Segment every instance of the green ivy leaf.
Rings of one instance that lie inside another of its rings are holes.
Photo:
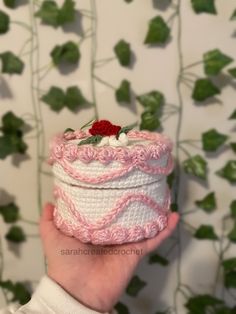
[[[3,0],[4,3],[6,7],[11,8],[12,9],[16,7],[16,0]]]
[[[203,101],[213,96],[221,93],[221,92],[218,87],[213,84],[210,79],[208,79],[202,78],[204,79],[200,79],[196,80],[194,88],[192,95],[192,98],[197,101]]]
[[[229,69],[228,72],[233,78],[236,78],[236,66],[235,68]]]
[[[41,18],[42,22],[48,25],[53,25],[51,26],[57,27],[59,23],[58,22],[58,17],[59,11],[58,6],[56,2],[52,0],[45,0],[47,1],[43,1],[43,2],[40,9],[35,14],[35,16]]]
[[[50,108],[54,111],[58,112],[64,107],[65,101],[65,96],[64,92],[61,88],[54,86],[52,86],[48,92],[48,93],[42,96],[41,100],[50,106]]]
[[[89,104],[89,103],[84,97],[80,89],[76,86],[72,86],[67,88],[65,98],[65,105],[72,111],[76,111],[78,107],[82,105]]]
[[[236,288],[236,271],[230,271],[232,272],[228,272],[224,274],[224,284],[226,288]]]
[[[123,0],[127,3],[130,3],[134,0]]]
[[[9,155],[16,153],[19,153],[24,154],[27,148],[27,146],[25,142],[24,144],[23,137],[23,132],[22,130],[24,126],[24,124],[23,120],[19,118],[11,112],[7,112],[2,118],[2,125],[0,129],[4,136],[0,136],[0,159],[4,159],[5,158]]]
[[[58,18],[58,23],[59,25],[63,25],[67,23],[70,23],[75,21],[75,16],[76,12],[75,7],[75,2],[72,0],[65,0],[60,10],[59,9]]]
[[[205,74],[210,75],[218,75],[222,69],[232,62],[233,62],[233,59],[230,57],[224,54],[218,49],[215,49],[204,53],[203,57],[204,63],[204,68]]]
[[[117,102],[119,102],[130,103],[131,99],[131,93],[130,86],[130,82],[126,80],[123,80],[120,85],[118,89],[116,90],[115,95]]]
[[[236,108],[230,116],[229,119],[236,119]]]
[[[167,266],[169,263],[169,261],[165,258],[161,256],[158,254],[152,254],[149,258],[149,264],[153,264],[157,263],[163,266]]]
[[[213,212],[216,208],[216,202],[215,193],[213,192],[211,192],[205,196],[202,200],[199,200],[195,201],[195,203],[198,207],[202,209],[206,212],[209,213]]]
[[[118,313],[119,314],[130,314],[130,312],[127,306],[124,304],[120,302],[118,302],[114,307]]]
[[[194,235],[195,238],[203,240],[203,239],[210,240],[218,240],[218,236],[216,235],[213,227],[209,225],[201,225],[196,231]]]
[[[56,45],[53,49],[50,54],[52,58],[55,65],[58,65],[62,63],[76,64],[79,60],[81,55],[80,56],[80,51],[78,45],[72,41],[68,41],[62,45]]]
[[[184,161],[183,164],[184,171],[188,174],[194,175],[195,176],[201,179],[206,180],[207,174],[207,162],[199,155],[195,155]]]
[[[146,110],[143,114],[142,112],[141,119],[140,130],[145,130],[154,131],[160,127],[161,125],[160,121],[156,115],[151,112],[147,111]]]
[[[118,59],[120,64],[123,66],[129,66],[131,61],[131,53],[130,44],[124,40],[121,40],[115,45],[114,49],[115,55],[116,55]]]
[[[52,0],[47,0],[42,3],[40,10],[35,13],[35,16],[41,18],[42,22],[48,25],[50,25],[56,27],[64,25],[64,24],[73,22],[75,19],[75,12],[76,14],[75,6],[75,2],[72,0],[65,0],[61,8],[59,8],[56,2]]]
[[[236,20],[236,8],[233,12],[232,16],[231,16],[230,20]]]
[[[24,232],[22,228],[18,226],[11,226],[11,227],[5,236],[5,238],[9,241],[17,243],[20,243],[26,240],[26,237]]]
[[[0,137],[0,159],[4,159],[9,155],[17,153],[24,154],[25,154],[26,151],[28,146],[27,145],[23,140],[22,137],[22,133],[15,133],[17,134],[12,134],[1,136]]]
[[[78,143],[78,147],[79,146],[87,144],[97,144],[102,140],[103,136],[99,135],[94,135],[96,136],[91,136],[85,139],[86,140],[82,140]]]
[[[236,243],[236,223],[235,223],[231,231],[229,232],[228,237],[228,238],[231,242]]]
[[[204,13],[213,14],[217,14],[217,12],[215,6],[215,1],[213,0],[191,0],[192,5],[193,9],[197,14]]]
[[[222,265],[224,269],[224,272],[229,272],[233,270],[236,270],[236,258],[234,257],[232,258],[228,258],[230,259],[223,260]]]
[[[231,160],[227,162],[224,167],[216,172],[216,174],[223,178],[224,178],[230,182],[231,183],[236,183],[236,160]]]
[[[157,91],[152,91],[150,92],[136,97],[136,98],[145,109],[147,111],[153,112],[154,113],[161,109],[164,104],[165,98],[164,100],[164,96],[161,92]]]
[[[3,218],[6,223],[12,223],[16,222],[19,218],[19,208],[14,204],[16,203],[11,203],[4,205],[0,206],[0,214],[1,214]]]
[[[164,44],[168,39],[170,35],[170,29],[164,20],[161,16],[156,16],[155,18],[151,19],[151,21],[149,23],[149,29],[144,42],[146,44]]]
[[[234,218],[236,221],[236,200],[233,200],[230,205],[230,209],[232,218]]]
[[[232,142],[231,141],[230,146],[234,153],[236,153],[236,142]]]
[[[24,64],[23,61],[10,51],[6,51],[6,52],[0,54],[0,56],[2,63],[2,73],[15,74],[20,74],[22,73],[24,68]]]
[[[6,281],[0,281],[0,287],[12,293],[13,298],[12,296],[11,302],[13,302],[17,301],[22,305],[26,303],[30,300],[31,296],[29,292],[26,288],[24,284],[20,282],[13,283],[12,281],[8,280]]]
[[[224,134],[219,133],[216,129],[210,129],[209,131],[202,133],[202,142],[203,150],[209,152],[214,152],[224,144],[228,138],[228,136]]]
[[[16,116],[13,112],[9,111],[2,117],[2,126],[0,129],[4,134],[14,133],[19,131],[20,129],[21,131],[24,126],[24,121],[20,118]]]
[[[1,9],[0,12],[0,34],[4,34],[8,32],[9,31],[10,19],[8,15],[4,12]]]
[[[223,301],[219,299],[212,296],[212,295],[205,294],[203,295],[198,295],[191,297],[185,305],[186,308],[190,311],[189,314],[204,314],[208,313],[209,307],[214,307],[224,303]]]
[[[127,287],[126,292],[129,296],[136,297],[140,291],[141,290],[146,286],[146,282],[142,280],[136,275],[134,276],[133,276]]]

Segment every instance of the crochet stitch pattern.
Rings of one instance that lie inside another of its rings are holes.
[[[57,136],[51,141],[49,162],[52,166],[55,179],[54,195],[56,200],[56,205],[54,213],[54,223],[63,233],[78,238],[80,241],[103,245],[107,244],[119,244],[138,241],[145,238],[151,238],[166,227],[168,220],[170,201],[170,193],[166,183],[166,176],[170,174],[173,169],[173,159],[171,154],[172,144],[169,138],[164,135],[154,132],[131,130],[127,132],[128,145],[115,147],[108,144],[104,146],[93,145],[85,140],[91,136],[90,131],[76,130],[70,130]],[[115,126],[110,127],[106,120],[102,120],[102,124],[109,128],[104,130],[97,125],[93,132],[104,132],[105,135],[120,131],[121,127]],[[82,139],[84,145],[78,145]]]

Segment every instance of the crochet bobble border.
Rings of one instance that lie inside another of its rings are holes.
[[[55,198],[60,199],[66,204],[68,210],[75,221],[80,224],[76,226],[62,218],[56,206],[54,212],[54,221],[57,227],[64,233],[69,236],[73,236],[84,242],[90,242],[94,244],[120,244],[126,242],[133,242],[145,238],[149,238],[154,236],[159,232],[163,230],[167,225],[169,213],[170,199],[170,192],[168,188],[166,190],[166,196],[163,205],[161,206],[152,199],[148,195],[142,194],[129,193],[125,195],[117,201],[113,209],[110,210],[107,215],[95,223],[89,222],[85,217],[81,215],[71,199],[62,189],[57,186],[54,190]],[[111,224],[124,209],[131,203],[136,201],[139,201],[148,206],[157,213],[157,219],[149,222],[142,226],[139,225],[127,228],[117,225],[102,229]]]
[[[81,139],[89,135],[85,132],[80,130],[78,131],[65,133],[64,135],[58,135],[50,145],[50,155],[49,162],[52,166],[54,162],[58,162],[63,168],[72,178],[88,183],[102,183],[119,177],[130,172],[135,168],[137,168],[146,173],[151,174],[158,174],[167,175],[173,170],[173,159],[171,153],[173,145],[169,139],[163,135],[156,133],[152,133],[144,131],[130,131],[127,136],[132,139],[141,139],[150,140],[152,143],[146,146],[142,145],[137,145],[132,149],[124,147],[99,147],[88,145],[86,145],[79,147],[75,144],[67,144],[67,141],[77,139]],[[109,172],[102,175],[101,176],[91,177],[84,175],[73,167],[70,164],[76,160],[79,160],[84,163],[87,164],[94,160],[100,161],[103,164],[108,164],[112,161],[118,161],[122,163],[123,167],[114,171],[109,170]],[[147,162],[152,159],[158,160],[166,154],[168,154],[168,161],[166,167],[152,166]]]

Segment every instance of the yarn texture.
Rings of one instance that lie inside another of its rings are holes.
[[[171,153],[173,145],[170,139],[164,135],[152,132],[132,130],[127,133],[127,146],[109,146],[109,140],[102,146],[89,144],[79,145],[80,141],[90,137],[92,132],[104,132],[104,136],[120,131],[120,127],[109,125],[105,119],[101,124],[93,126],[89,131],[76,130],[56,135],[50,143],[50,151],[49,162],[52,166],[55,179],[54,192],[56,203],[54,214],[54,223],[64,234],[78,238],[82,242],[102,245],[119,244],[138,241],[147,238],[153,237],[167,226],[171,199],[169,190],[166,181],[166,176],[170,174],[173,169],[173,158]]]

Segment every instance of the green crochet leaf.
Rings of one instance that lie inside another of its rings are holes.
[[[19,208],[14,204],[16,203],[11,203],[4,205],[0,206],[0,216],[1,214],[3,218],[6,223],[12,223],[16,222],[19,218]]]
[[[206,180],[207,176],[207,163],[205,159],[199,155],[194,155],[196,156],[193,156],[183,162],[183,167],[185,172],[201,179]]]
[[[217,12],[215,6],[215,0],[191,0],[193,10],[198,14],[204,13],[213,14],[217,14]]]
[[[167,24],[161,16],[157,16],[150,20],[149,25],[148,33],[147,34],[144,43],[147,44],[164,44],[169,39],[170,33],[170,29]]]
[[[91,136],[84,140],[82,140],[78,143],[78,147],[79,146],[87,144],[96,144],[100,143],[103,137],[104,136],[98,135],[94,135],[96,136]]]
[[[78,45],[72,41],[69,41],[61,45],[56,45],[50,53],[51,56],[55,65],[57,65],[65,63],[73,64],[77,64],[80,59],[80,51]]]
[[[211,192],[207,194],[203,199],[195,201],[195,203],[198,207],[202,209],[206,212],[209,213],[213,212],[216,208],[217,205],[216,204],[215,192]]]
[[[218,75],[224,67],[233,62],[233,58],[223,53],[218,49],[215,49],[204,53],[203,57],[204,63],[204,68],[205,74],[210,75]]]
[[[18,57],[13,53],[11,51],[7,51],[5,52],[0,54],[0,56],[2,63],[2,73],[15,74],[20,74],[23,72],[24,66],[24,62]]]
[[[192,94],[192,98],[197,101],[203,101],[211,97],[221,93],[218,87],[213,84],[210,79],[206,79],[205,78],[201,79],[198,79],[195,83],[194,89]]]
[[[128,105],[131,101],[131,93],[130,82],[126,80],[122,80],[122,81],[119,87],[115,92],[115,95],[117,102],[122,103],[128,103]]]
[[[20,243],[26,241],[26,237],[24,232],[22,228],[19,226],[13,225],[15,226],[11,226],[11,227],[5,236],[6,239],[11,242]]]
[[[219,133],[216,129],[210,129],[209,131],[202,133],[202,142],[203,150],[209,152],[214,152],[216,151],[227,141],[228,137],[227,135]]]
[[[200,240],[218,240],[218,237],[215,232],[213,227],[209,225],[201,225],[196,231],[194,235],[194,237]]]
[[[9,30],[10,24],[10,20],[9,15],[4,12],[1,9],[0,11],[0,35],[3,34],[7,33]]]
[[[229,160],[222,169],[218,170],[216,173],[216,174],[225,179],[231,183],[236,183],[236,160]]]
[[[114,49],[115,55],[116,55],[118,59],[120,64],[123,66],[129,66],[131,61],[131,53],[130,44],[124,40],[122,39],[115,45]]]
[[[139,293],[146,285],[147,283],[141,279],[136,275],[134,276],[133,276],[129,283],[127,288],[126,291],[127,294],[132,297],[136,297]]]

